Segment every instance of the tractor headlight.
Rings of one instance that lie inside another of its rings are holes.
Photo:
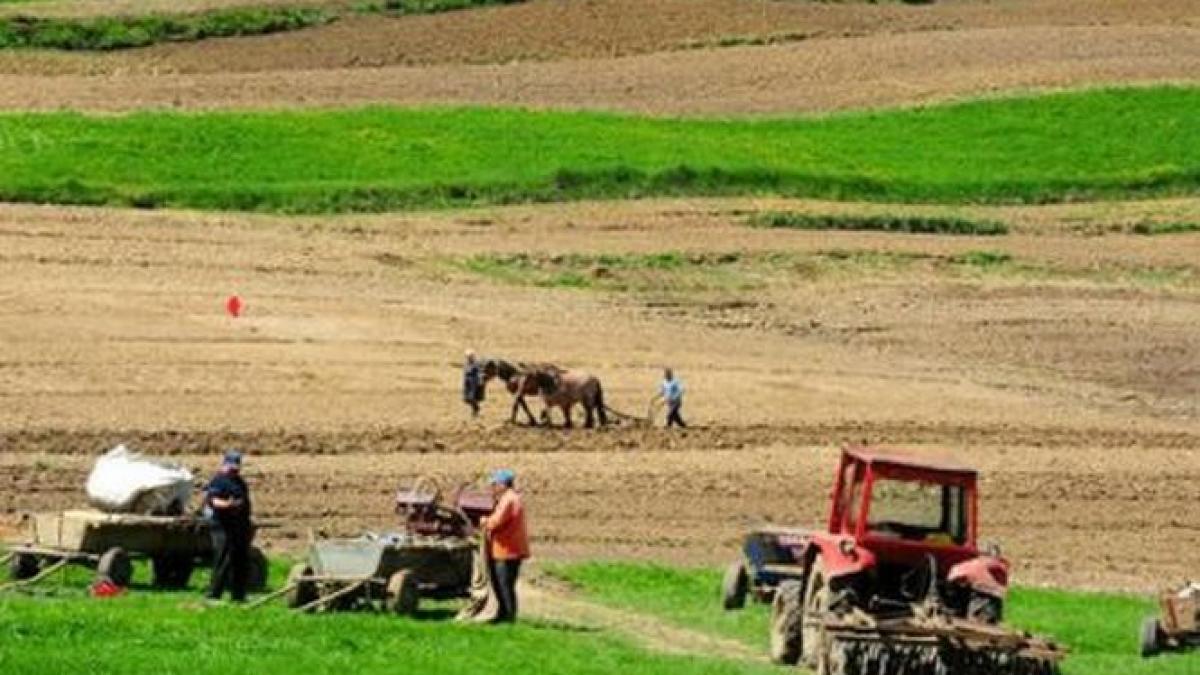
[[[856,547],[854,541],[847,539],[842,539],[839,543],[839,549],[843,555],[852,558],[856,558]]]

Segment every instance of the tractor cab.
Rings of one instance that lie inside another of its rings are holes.
[[[921,561],[929,554],[952,564],[962,558],[977,555],[976,509],[977,505],[976,474],[975,470],[944,462],[935,462],[874,450],[847,448],[843,452],[837,476],[829,523],[829,534],[846,536],[869,548],[885,559]]]
[[[977,471],[950,462],[930,460],[882,450],[851,447],[844,450],[839,465],[828,526],[828,534],[839,539],[846,551],[856,551],[863,571],[870,571],[876,592],[899,600],[922,596],[932,582],[950,595],[975,581],[989,592],[1002,597],[1007,575],[1007,564],[1000,559],[980,555],[977,543]]]

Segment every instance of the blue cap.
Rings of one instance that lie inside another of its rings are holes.
[[[229,450],[225,452],[222,463],[224,465],[234,467],[240,467],[242,463],[242,453],[236,450]]]
[[[511,487],[515,480],[515,474],[512,470],[506,469],[498,469],[491,474],[490,483]]]

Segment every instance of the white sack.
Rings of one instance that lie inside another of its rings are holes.
[[[87,481],[86,491],[90,504],[106,512],[147,514],[154,515],[183,513],[190,500],[193,476],[187,469],[177,464],[155,460],[131,451],[123,445],[118,445],[98,459]]]

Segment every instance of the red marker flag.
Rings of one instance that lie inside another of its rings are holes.
[[[243,303],[239,296],[235,295],[230,295],[226,302],[225,306],[227,313],[234,318],[238,318],[243,310]]]

